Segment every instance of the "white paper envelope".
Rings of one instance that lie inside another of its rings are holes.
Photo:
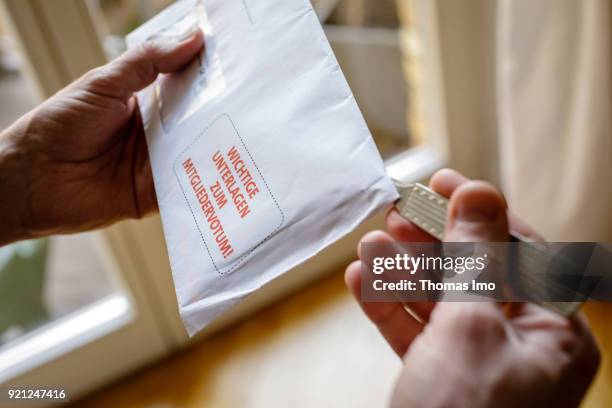
[[[399,196],[387,175],[376,147],[317,18],[308,0],[184,0],[176,3],[128,36],[128,45],[132,47],[161,33],[179,32],[197,22],[205,32],[206,51],[180,73],[162,76],[151,86],[139,94],[157,193],[181,316],[191,336],[238,301],[347,234],[367,218],[391,204]]]

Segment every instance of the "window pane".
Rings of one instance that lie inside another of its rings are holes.
[[[91,233],[71,236],[52,237],[47,239],[27,241],[0,247],[0,352],[3,361],[0,365],[0,378],[7,374],[2,369],[7,369],[5,356],[12,360],[11,350],[19,349],[20,344],[33,336],[42,336],[58,322],[69,316],[75,315],[101,300],[120,293],[120,288],[103,267]],[[15,45],[0,24],[0,130],[5,129],[14,121],[39,103],[34,88],[22,71],[22,63]]]
[[[24,334],[77,311],[82,308],[113,293],[116,289],[100,264],[90,233],[77,235],[22,242],[0,248],[0,347],[17,339]]]
[[[413,99],[414,77],[411,73],[413,69],[412,59],[408,54],[409,49],[403,45],[404,35],[409,29],[410,22],[398,7],[402,0],[336,0],[334,10],[326,22],[326,31],[342,68],[368,123],[376,142],[384,157],[388,158],[404,152],[422,143],[424,137],[417,137],[414,131],[416,127]]]
[[[33,90],[29,82],[25,80],[21,74],[19,69],[21,62],[17,53],[14,45],[9,36],[5,33],[0,24],[0,97],[2,98],[0,104],[0,129],[3,129],[10,125],[14,120],[34,107],[37,103],[37,99]]]
[[[401,46],[401,34],[409,30],[409,19],[398,11],[398,0],[311,0],[325,27],[329,39],[379,148],[385,158],[392,157],[422,143],[424,139],[421,132],[417,135],[412,133],[421,128],[420,119],[409,99],[415,92],[415,82],[411,82],[416,76],[405,47]],[[172,0],[90,0],[94,10],[98,10],[99,24],[105,34],[105,47],[111,58],[125,50],[124,36],[172,2]]]

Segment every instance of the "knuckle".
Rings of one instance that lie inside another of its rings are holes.
[[[156,77],[156,67],[154,61],[157,59],[161,52],[160,48],[153,40],[147,40],[125,54],[123,63],[130,68],[126,70],[138,78],[138,82],[143,83],[151,82]]]
[[[148,40],[143,42],[136,47],[136,53],[140,58],[145,58],[157,55],[159,52],[159,47],[153,40]]]
[[[498,311],[488,305],[473,303],[463,304],[461,306],[454,308],[454,313],[448,317],[448,329],[454,333],[462,335],[469,338],[479,337],[486,333],[488,335],[491,333],[503,333],[503,324],[500,318]]]
[[[113,86],[114,72],[113,63],[109,64],[95,68],[86,73],[83,78],[83,82],[87,88],[94,92],[101,92]]]
[[[84,75],[84,79],[89,83],[95,83],[104,80],[108,77],[108,73],[109,69],[105,64],[104,66],[98,67],[93,69],[89,71]]]

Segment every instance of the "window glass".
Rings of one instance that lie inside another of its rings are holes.
[[[71,236],[53,237],[46,239],[28,241],[0,247],[0,352],[5,352],[35,331],[40,334],[45,327],[109,296],[119,290],[102,266],[90,233]],[[5,30],[0,27],[0,129],[4,129],[19,117],[34,107],[40,102],[32,85],[23,73],[21,60],[17,48]]]
[[[379,148],[384,157],[388,158],[403,152],[423,142],[420,121],[416,108],[409,100],[417,93],[414,79],[418,77],[415,73],[407,47],[402,46],[403,33],[410,31],[410,20],[401,6],[402,0],[311,0],[325,27],[327,35]],[[108,54],[113,57],[125,50],[124,36],[171,3],[173,0],[92,0],[92,8],[98,11],[101,29]]]

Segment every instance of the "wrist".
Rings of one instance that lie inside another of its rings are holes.
[[[3,191],[0,195],[0,246],[25,239],[33,238],[33,234],[28,230],[28,213],[29,209],[28,196],[28,182],[26,153],[19,141],[19,130],[13,126],[0,134],[0,187]]]

